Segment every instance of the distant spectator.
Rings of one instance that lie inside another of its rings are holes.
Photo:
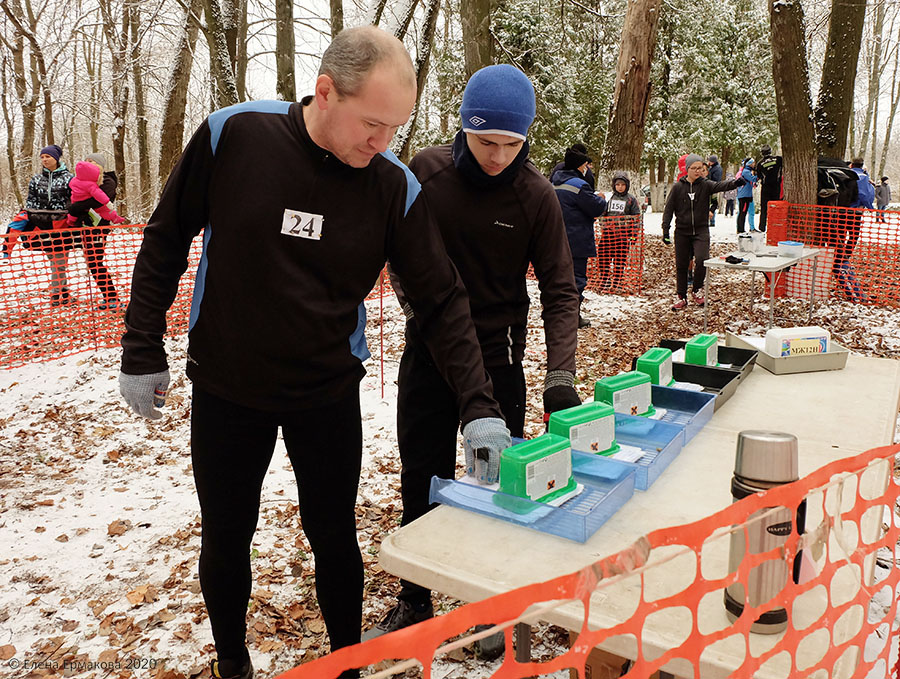
[[[756,163],[755,171],[761,186],[760,191],[760,198],[758,211],[760,216],[758,229],[765,233],[767,224],[767,206],[769,201],[783,199],[783,161],[781,156],[773,155],[771,149],[767,144],[760,149],[761,159]]]
[[[602,238],[598,250],[598,262],[601,291],[607,288],[612,292],[621,286],[630,244],[635,238],[641,222],[636,219],[625,219],[625,217],[640,215],[641,211],[637,199],[629,193],[630,180],[626,172],[616,172],[613,176],[613,192],[607,201],[603,216],[602,225]],[[612,272],[609,271],[612,262]]]
[[[594,176],[592,173],[592,161],[589,159],[587,167],[584,173],[584,178],[590,186],[591,190],[595,190],[596,185]],[[587,148],[582,143],[575,143],[569,148],[588,157]],[[565,169],[565,159],[555,165],[551,171],[550,176],[551,181],[556,172],[560,171]]]
[[[885,210],[891,201],[891,191],[888,183],[889,179],[887,176],[882,176],[880,182],[880,183],[875,189],[875,196],[877,208],[880,212],[876,216],[879,222],[884,223],[884,216],[881,211]]]
[[[92,197],[81,201],[73,201],[69,207],[69,215],[75,215],[80,225],[86,227],[81,234],[81,242],[88,268],[103,296],[103,301],[97,305],[99,309],[117,310],[119,306],[116,290],[108,270],[104,262],[106,239],[110,229],[101,227],[108,226],[110,222],[95,212],[101,205],[101,201]],[[115,171],[104,171],[107,164],[106,156],[101,153],[93,153],[86,157],[85,162],[96,166],[102,174],[102,180],[99,186],[107,200],[104,204],[115,201],[117,192],[118,180]]]
[[[709,230],[709,202],[711,194],[744,186],[745,180],[739,177],[730,181],[714,182],[702,177],[703,159],[698,155],[690,153],[685,160],[687,175],[674,184],[668,196],[662,219],[663,241],[667,244],[671,243],[670,235],[671,221],[675,217],[676,300],[671,310],[684,309],[687,305],[687,281],[688,265],[692,256],[696,262],[692,286],[694,303],[702,307],[705,303],[703,288],[705,277],[704,261],[709,258],[710,235]]]
[[[69,187],[69,183],[73,176],[61,160],[63,150],[57,145],[49,145],[41,149],[40,156],[42,171],[30,179],[25,206],[28,216],[27,231],[37,230],[43,232],[25,243],[27,246],[43,251],[48,258],[51,269],[51,277],[49,290],[52,307],[70,303],[71,297],[68,289],[67,272],[67,254],[74,246],[74,241],[71,233],[67,231],[54,231],[56,225],[64,225],[71,194]]]
[[[719,182],[723,180],[723,167],[719,164],[717,155],[710,155],[707,160],[708,173],[707,178],[712,181]],[[709,224],[711,228],[715,226],[715,219],[719,205],[718,200],[714,194],[711,198],[711,207],[715,206],[712,210]]]
[[[594,193],[584,174],[590,161],[588,156],[573,146],[566,150],[563,169],[554,173],[551,179],[562,210],[567,235],[572,255],[575,281],[579,296],[579,304],[583,303],[587,279],[587,260],[597,254],[594,232],[594,220],[603,214],[606,208],[606,200]],[[579,328],[589,327],[591,323],[579,312]]]
[[[76,163],[76,174],[70,181],[69,185],[72,201],[79,203],[92,198],[97,202],[97,206],[92,208],[101,218],[116,223],[125,222],[112,208],[107,195],[100,187],[102,168],[95,163],[86,161]],[[75,215],[70,208],[68,213],[66,222],[68,226],[74,226],[83,218],[83,213]],[[105,203],[101,202],[106,199]]]
[[[873,184],[863,168],[864,164],[863,158],[857,157],[852,160],[850,167],[858,176],[858,200],[849,207],[862,207],[870,209],[874,209],[875,191]]]
[[[753,201],[753,188],[756,182],[756,178],[753,171],[755,163],[751,157],[744,160],[738,173],[738,177],[744,179],[744,184],[740,186],[737,192],[738,204],[737,227],[737,233],[743,233],[745,230],[745,226],[750,205]]]
[[[723,197],[726,202],[724,212],[725,216],[734,216],[735,212],[735,205],[737,197],[737,189],[733,189],[728,191],[723,192]],[[726,180],[730,180],[734,178],[734,174],[729,172],[726,176]]]

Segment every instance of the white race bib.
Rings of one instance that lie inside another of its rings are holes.
[[[322,231],[324,219],[322,215],[313,214],[295,210],[285,209],[283,217],[281,232],[286,235],[316,240],[320,240],[322,236]]]
[[[611,213],[620,214],[624,214],[626,206],[626,200],[620,199],[611,199],[609,202],[609,207],[608,211]]]

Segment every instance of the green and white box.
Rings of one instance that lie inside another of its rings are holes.
[[[540,502],[548,502],[559,496],[572,491],[577,487],[572,471],[572,454],[569,439],[550,433],[509,447],[501,453],[500,464],[500,492],[529,499]]]
[[[651,379],[646,373],[635,371],[631,371],[614,376],[603,378],[595,383],[594,400],[612,405],[615,412],[632,415],[651,416],[656,412],[651,399]]]
[[[685,344],[685,363],[699,365],[718,366],[718,336],[714,334],[697,334]]]
[[[615,412],[611,405],[595,401],[552,413],[549,419],[549,433],[569,438],[572,450],[603,455],[610,455],[621,449],[615,439]]]
[[[662,347],[655,347],[648,350],[637,359],[636,364],[636,370],[650,376],[652,384],[668,386],[674,384],[672,362],[672,350]]]

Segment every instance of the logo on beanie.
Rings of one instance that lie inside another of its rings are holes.
[[[480,126],[486,122],[486,120],[479,117],[479,116],[476,115],[469,118],[469,122],[476,127]]]

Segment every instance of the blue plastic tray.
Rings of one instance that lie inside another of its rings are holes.
[[[716,395],[712,393],[691,391],[657,385],[651,385],[651,396],[654,407],[666,409],[667,413],[658,421],[680,425],[685,428],[685,446],[711,420],[714,411]]]
[[[636,475],[636,465],[626,463],[592,454],[573,452],[573,473],[577,482],[584,486],[584,490],[558,507],[553,507],[546,504],[453,480],[432,477],[429,498],[430,502],[450,505],[583,543],[595,532],[633,495]]]
[[[681,451],[685,443],[685,427],[679,424],[637,416],[615,413],[616,439],[618,443],[639,448],[644,451],[644,455],[634,463],[617,460],[614,461],[634,466],[636,471],[635,488],[643,491],[648,489],[664,470]]]

